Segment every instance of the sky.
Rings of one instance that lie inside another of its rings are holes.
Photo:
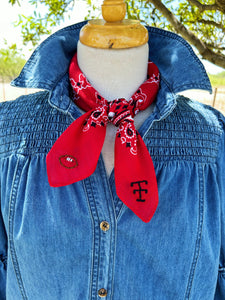
[[[21,14],[28,15],[33,14],[34,7],[28,3],[28,0],[19,0],[22,4],[20,8],[17,4],[13,6],[7,2],[9,0],[1,0],[0,21],[0,48],[4,47],[4,39],[6,39],[9,45],[16,43],[18,46],[18,48],[22,48],[26,59],[28,59],[32,52],[30,50],[31,46],[23,46],[22,41],[21,33],[20,32],[20,28],[13,25],[14,22],[18,21],[18,15]],[[82,0],[75,0],[75,6],[70,19],[66,18],[63,24],[53,29],[55,31],[63,27],[68,26],[74,23],[77,23],[84,20],[84,18],[87,14],[86,1]],[[213,74],[219,73],[220,72],[225,70],[218,67],[206,61],[202,61],[208,73]],[[98,3],[102,3],[99,0]]]
[[[18,48],[22,48],[26,59],[28,59],[31,54],[32,53],[30,49],[32,46],[31,44],[26,46],[23,45],[20,31],[20,27],[17,27],[12,24],[18,21],[18,14],[24,14],[25,16],[32,15],[34,10],[34,6],[30,5],[28,0],[20,0],[21,6],[16,5],[12,6],[7,0],[1,0],[0,19],[0,47],[4,47],[4,40],[7,40],[8,44],[10,45],[14,43],[18,44]],[[71,18],[65,18],[65,21],[61,25],[54,28],[51,32],[54,32],[62,28],[70,25],[84,20],[84,18],[87,14],[87,8],[86,1],[82,0],[76,0],[73,12],[71,14]],[[42,38],[42,40],[46,38],[46,36]]]

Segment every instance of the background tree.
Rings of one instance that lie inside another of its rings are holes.
[[[21,51],[17,48],[16,44],[11,44],[13,45],[8,46],[6,42],[5,43],[6,47],[1,49],[0,50],[0,81],[4,83],[4,82],[8,82],[15,78],[17,76],[18,76],[26,61],[21,53]]]
[[[142,23],[152,26],[168,29],[174,31],[182,36],[197,49],[202,58],[207,60],[218,66],[225,68],[225,0],[208,0],[204,1],[198,0],[185,0],[181,1],[173,0],[127,0],[128,11],[127,14],[128,18],[141,20]],[[51,28],[57,25],[64,20],[64,16],[70,13],[74,6],[74,0],[29,0],[30,3],[36,7],[33,16],[28,16],[20,15],[17,25],[21,26],[23,39],[25,44],[31,41],[34,46],[39,42],[40,36],[51,33]],[[86,0],[89,7],[86,18],[90,18],[97,13],[101,7],[96,7],[94,0]],[[12,4],[19,3],[19,0],[8,0]],[[75,6],[75,10],[80,8]],[[100,6],[100,0],[97,4]]]
[[[16,44],[13,44],[9,47],[5,41],[5,48],[1,48],[0,51],[0,82],[2,83],[3,99],[5,99],[5,83],[10,81],[16,77],[18,76],[26,61],[21,53],[17,48]]]

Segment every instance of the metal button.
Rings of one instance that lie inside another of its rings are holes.
[[[101,230],[106,231],[108,231],[110,227],[109,223],[106,221],[102,221],[100,224],[100,226]]]
[[[103,288],[101,288],[100,290],[99,288],[98,295],[101,297],[106,297],[107,295],[107,290]]]

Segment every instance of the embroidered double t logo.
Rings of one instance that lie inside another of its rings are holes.
[[[142,188],[142,184],[148,185],[148,181],[147,180],[143,180],[141,181],[131,182],[131,187],[134,187],[132,186],[137,185],[138,187],[138,189],[133,189],[133,193],[135,194],[137,193],[139,194],[139,198],[136,199],[136,201],[141,202],[145,202],[146,200],[142,198],[143,193],[147,194],[148,193],[148,189],[144,189]]]

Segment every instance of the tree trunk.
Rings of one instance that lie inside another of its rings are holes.
[[[225,55],[219,54],[214,52],[210,49],[208,48],[206,44],[202,41],[192,32],[185,27],[163,3],[159,0],[149,0],[165,17],[173,27],[176,31],[178,33],[198,50],[203,59],[205,59],[220,67],[225,68]],[[225,0],[220,0],[220,2],[224,1]]]

